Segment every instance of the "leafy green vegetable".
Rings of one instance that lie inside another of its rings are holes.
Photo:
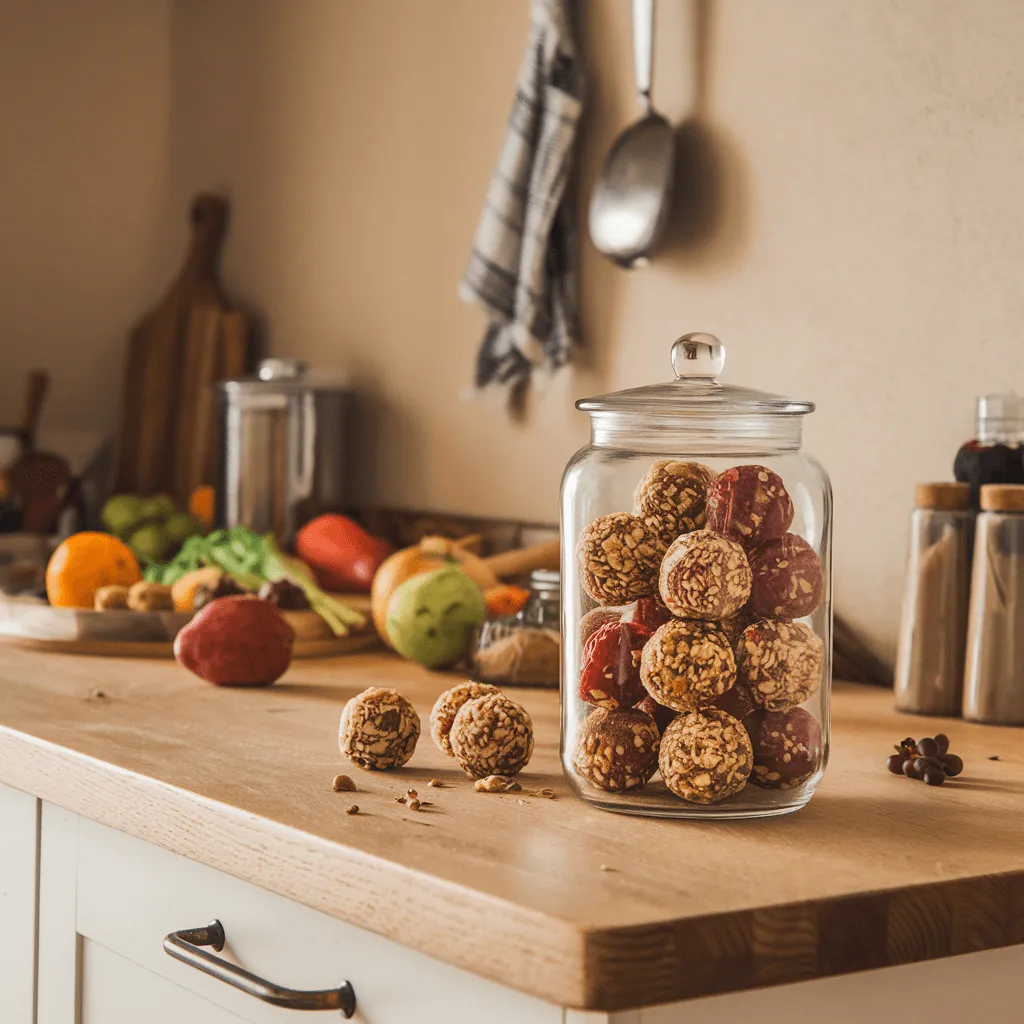
[[[363,628],[366,618],[322,590],[308,567],[301,560],[280,552],[272,534],[261,536],[241,525],[228,531],[216,530],[204,537],[194,536],[185,541],[175,558],[165,564],[151,563],[145,567],[144,576],[146,581],[171,586],[186,574],[200,568],[211,566],[219,568],[245,590],[257,591],[264,582],[286,579],[303,590],[312,609],[323,618],[335,635],[344,636],[353,628]]]

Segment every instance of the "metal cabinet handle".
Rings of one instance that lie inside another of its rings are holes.
[[[177,930],[164,938],[163,948],[169,955],[263,1001],[283,1008],[312,1011],[327,1010],[340,1010],[345,1018],[350,1018],[355,1011],[356,999],[352,985],[346,981],[340,988],[317,991],[298,991],[276,985],[200,948],[207,945],[220,953],[225,943],[225,933],[220,921],[214,920],[210,925],[201,928]]]

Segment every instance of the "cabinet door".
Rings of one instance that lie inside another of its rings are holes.
[[[34,998],[35,988],[37,917],[37,874],[39,802],[28,794],[0,785],[0,994],[3,1004],[2,1020],[7,1024],[33,1024],[35,1009]]]

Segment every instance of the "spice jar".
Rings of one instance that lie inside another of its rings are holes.
[[[968,629],[963,708],[963,716],[972,721],[1011,725],[1024,725],[1024,485],[985,485],[980,490],[981,513],[977,517]]]
[[[803,418],[813,404],[719,382],[725,354],[721,341],[705,333],[678,338],[671,351],[676,380],[584,400],[576,405],[591,416],[591,442],[569,461],[562,485],[562,761],[570,785],[584,801],[606,810],[666,817],[762,817],[794,811],[808,802],[824,771],[828,753],[828,716],[831,673],[831,488],[823,467],[800,450]]]
[[[898,710],[913,713],[958,716],[961,708],[970,577],[970,550],[974,513],[969,509],[970,489],[966,483],[918,484],[912,516],[905,588],[895,676],[895,702]]]
[[[525,606],[516,616],[485,622],[481,628],[473,661],[474,678],[478,681],[500,685],[558,687],[560,664],[560,579],[558,571],[536,570],[530,576],[530,592]]]

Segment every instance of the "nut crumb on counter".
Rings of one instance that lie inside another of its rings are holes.
[[[536,790],[526,790],[527,794],[531,796],[546,799],[556,799],[557,795],[553,789],[546,787]]]
[[[105,699],[106,695],[104,691],[96,688],[90,690],[87,696],[87,699]]]
[[[359,806],[354,804],[349,806],[346,810],[346,814],[350,815],[354,815],[359,813]]]
[[[428,781],[428,786],[434,788],[443,788],[444,784],[438,779],[434,778]]]
[[[356,784],[350,777],[346,775],[339,774],[334,777],[332,787],[334,792],[352,792],[357,790]]]
[[[515,791],[521,789],[520,784],[507,776],[497,775],[491,775],[475,781],[474,786],[475,790],[479,792],[486,792],[490,793]]]

